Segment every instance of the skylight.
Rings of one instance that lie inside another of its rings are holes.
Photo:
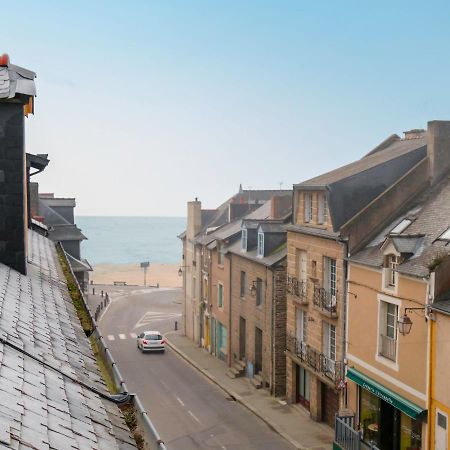
[[[408,219],[403,219],[400,223],[395,226],[391,231],[390,234],[399,234],[403,232],[412,222],[412,220]]]
[[[450,241],[450,228],[449,228],[437,239],[441,240],[445,240]]]

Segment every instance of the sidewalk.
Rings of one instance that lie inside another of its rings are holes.
[[[267,391],[263,389],[256,390],[245,377],[231,379],[226,374],[228,368],[225,363],[209,354],[179,332],[170,332],[165,335],[167,345],[170,347],[213,382],[259,417],[297,449],[311,449],[318,450],[331,448],[334,436],[333,430],[324,424],[315,422],[311,420],[308,413],[300,407],[288,405],[269,395]]]

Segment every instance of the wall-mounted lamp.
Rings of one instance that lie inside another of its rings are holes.
[[[182,276],[183,272],[183,270],[189,267],[190,267],[192,266],[183,265],[185,266],[181,266],[178,270],[178,276]]]
[[[409,334],[411,330],[413,323],[411,319],[407,314],[407,311],[414,311],[416,310],[427,311],[428,306],[425,307],[424,307],[405,308],[403,316],[399,318],[397,322],[398,326],[399,333],[403,335],[404,336]],[[425,316],[425,320],[427,320],[427,316]]]

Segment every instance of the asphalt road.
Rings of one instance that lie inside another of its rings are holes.
[[[214,449],[229,450],[293,450],[292,446],[269,428],[266,424],[240,404],[229,400],[224,392],[181,358],[168,347],[164,354],[156,353],[142,354],[137,348],[134,336],[145,330],[158,330],[163,333],[174,329],[175,320],[181,321],[181,290],[162,290],[127,287],[123,288],[107,289],[112,301],[100,320],[100,328],[117,363],[130,391],[138,394],[151,419],[169,450]]]

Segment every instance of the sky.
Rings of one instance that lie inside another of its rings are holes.
[[[35,115],[26,120],[28,153],[49,153],[50,164],[43,174],[36,176],[41,192],[54,192],[56,196],[77,197],[77,215],[186,216],[186,202],[198,196],[205,208],[214,208],[238,191],[239,184],[251,189],[286,189],[299,182],[358,159],[391,134],[414,128],[426,128],[427,120],[450,119],[450,2],[381,1],[373,2],[354,1],[220,0],[38,1],[22,0],[0,25],[0,53],[9,53],[11,62],[36,71],[37,92]]]

